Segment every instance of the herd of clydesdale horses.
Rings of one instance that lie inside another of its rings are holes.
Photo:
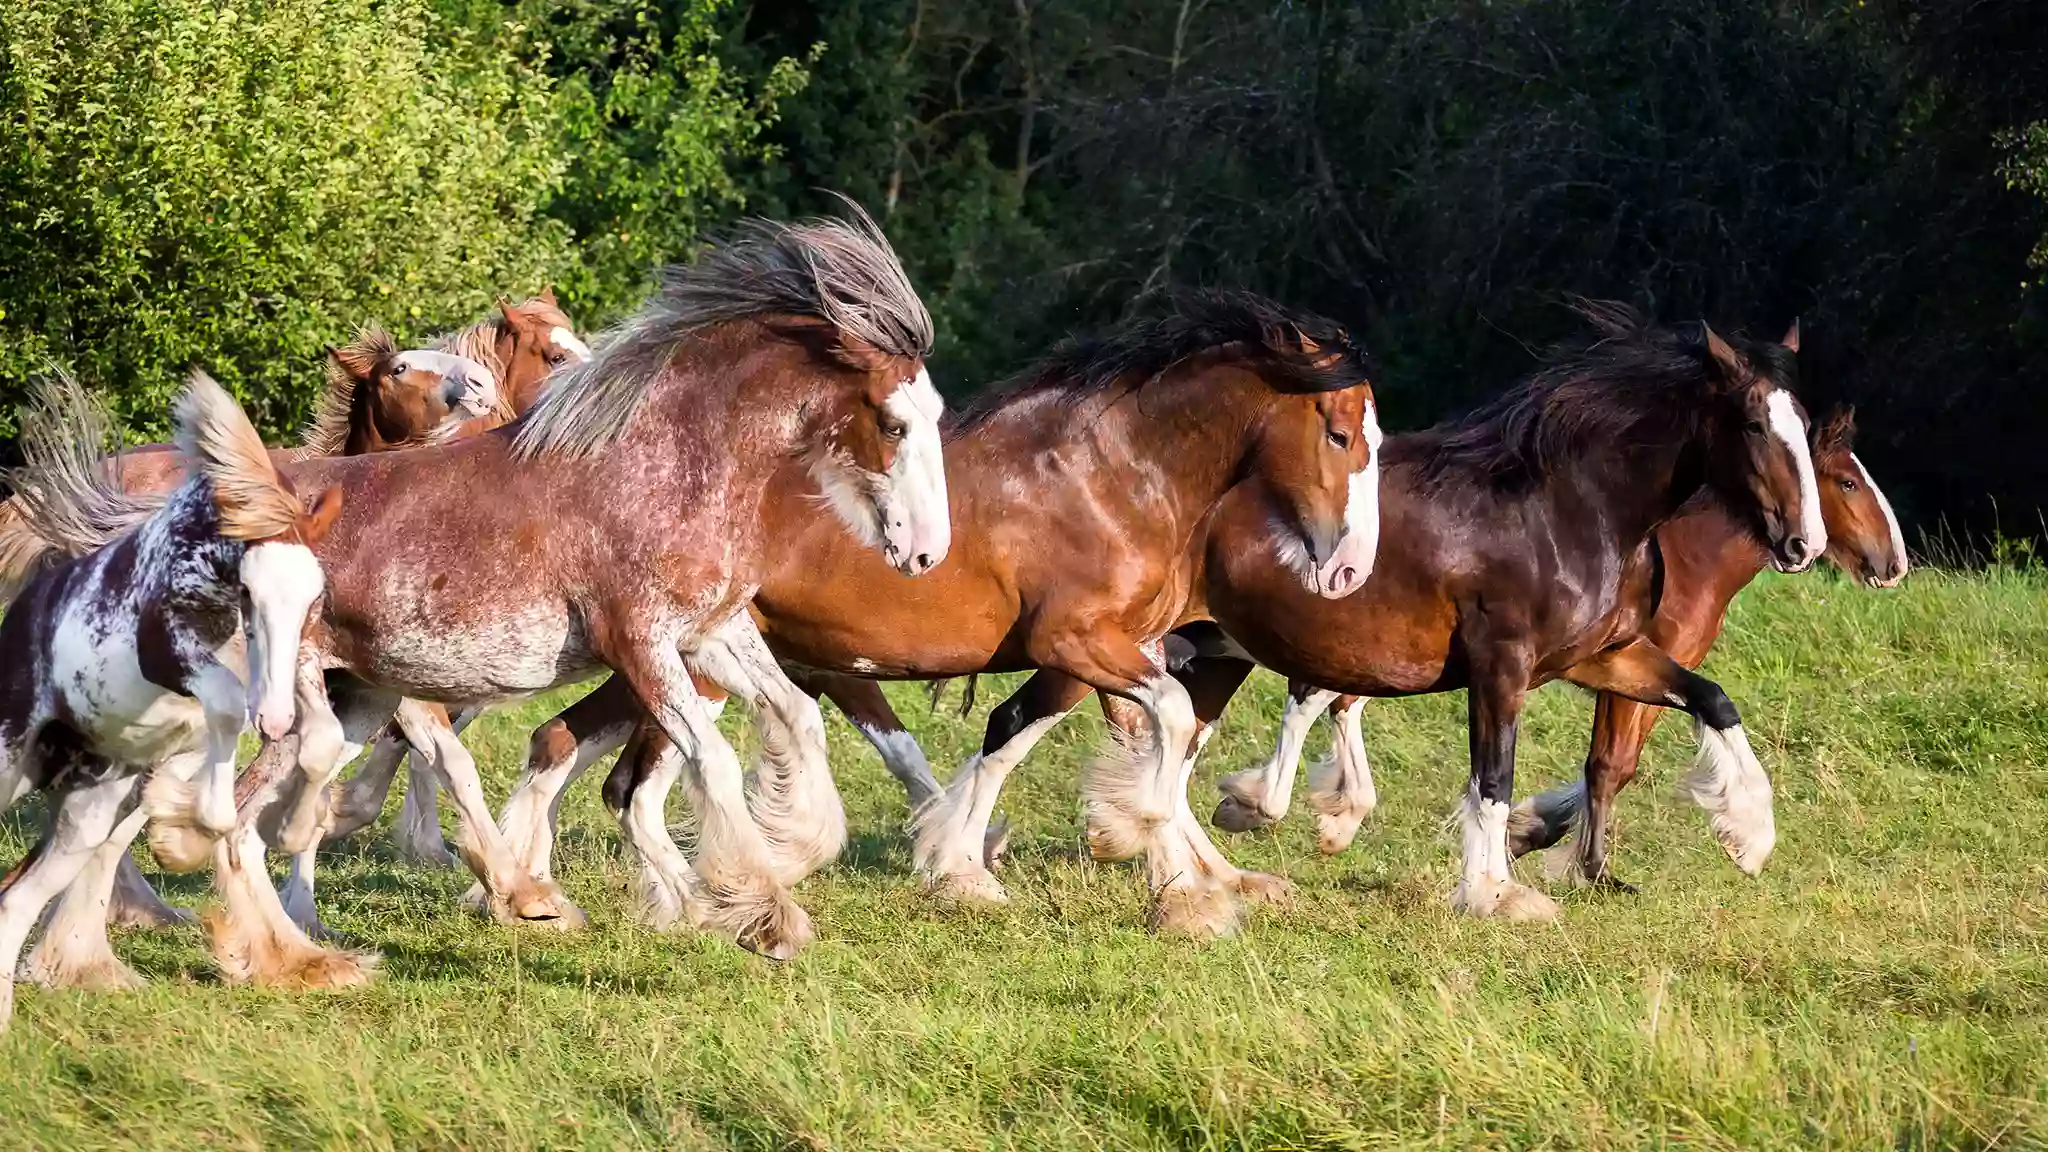
[[[1002,782],[1053,725],[1095,691],[1121,737],[1084,774],[1086,837],[1099,859],[1144,858],[1156,928],[1212,936],[1236,925],[1240,902],[1286,900],[1286,880],[1233,868],[1190,809],[1187,784],[1212,725],[1255,663],[1293,681],[1277,751],[1266,766],[1224,777],[1216,825],[1242,831],[1284,815],[1306,731],[1326,708],[1338,722],[1334,756],[1309,771],[1325,851],[1345,848],[1376,801],[1357,722],[1363,698],[1466,690],[1472,755],[1454,907],[1475,916],[1550,917],[1555,904],[1513,877],[1509,861],[1579,830],[1576,872],[1605,885],[1608,813],[1662,707],[1692,714],[1700,751],[1687,785],[1732,861],[1754,874],[1776,841],[1770,785],[1723,690],[1695,673],[1734,594],[1766,566],[1796,572],[1823,556],[1874,586],[1897,583],[1908,564],[1895,517],[1852,451],[1846,416],[1813,427],[1794,393],[1797,328],[1775,343],[1655,326],[1616,304],[1580,304],[1595,333],[1469,416],[1426,431],[1382,437],[1366,358],[1337,325],[1242,292],[1191,293],[1103,338],[1074,342],[950,416],[927,374],[932,322],[879,229],[856,209],[845,219],[749,224],[667,276],[639,313],[586,347],[549,295],[511,306],[432,349],[402,349],[376,329],[330,356],[328,390],[301,448],[268,451],[230,395],[198,373],[176,408],[177,442],[109,454],[109,417],[62,377],[42,384],[0,523],[0,571],[14,596],[0,624],[0,787],[8,804],[39,790],[50,805],[46,833],[0,889],[0,1013],[31,931],[43,929],[21,972],[46,986],[123,987],[140,979],[111,952],[106,925],[175,920],[128,855],[139,832],[168,869],[213,868],[222,906],[208,917],[216,959],[229,979],[311,988],[368,980],[375,956],[322,944],[312,885],[315,846],[373,821],[409,748],[408,820],[417,853],[444,854],[432,805],[439,788],[453,795],[475,904],[502,921],[581,924],[550,872],[562,791],[591,763],[623,747],[602,791],[640,863],[641,911],[651,924],[704,927],[772,958],[795,955],[813,932],[789,888],[836,856],[847,837],[816,698],[830,696],[873,742],[908,794],[916,867],[934,894],[997,901]],[[992,713],[983,748],[942,787],[875,683],[1018,670],[1034,674]],[[1555,678],[1600,694],[1584,781],[1512,806],[1515,734],[1526,693]],[[497,819],[457,733],[478,708],[608,672],[612,679],[534,734],[526,777]],[[714,722],[728,694],[742,700],[762,734],[752,780]],[[696,820],[693,854],[670,837],[667,795],[680,780]],[[253,716],[263,750],[238,776],[236,743]],[[272,847],[293,858],[282,894],[264,866]]]

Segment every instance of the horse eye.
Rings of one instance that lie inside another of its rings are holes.
[[[1748,433],[1759,435],[1765,431],[1765,424],[1761,421],[1752,419],[1746,422],[1745,428]]]
[[[1857,491],[1858,485],[1854,479],[1844,478],[1839,481],[1842,491],[1849,492]]]
[[[1331,430],[1327,435],[1331,443],[1340,450],[1348,450],[1350,439],[1348,434],[1340,430]]]
[[[891,420],[879,421],[879,429],[882,436],[892,441],[901,440],[907,433],[907,426],[902,423]]]

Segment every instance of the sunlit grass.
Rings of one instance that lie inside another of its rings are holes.
[[[221,986],[196,930],[119,936],[115,946],[154,982],[138,995],[23,993],[13,1030],[0,1042],[11,1080],[0,1100],[0,1144],[10,1147],[390,1147],[605,1146],[766,1148],[1560,1146],[2028,1146],[2048,1131],[2048,578],[2000,570],[1967,578],[1925,571],[1891,594],[1824,577],[1766,578],[1743,597],[1707,670],[1731,691],[1777,787],[1780,848],[1761,880],[1740,877],[1672,786],[1691,748],[1688,725],[1663,725],[1622,811],[1614,866],[1643,896],[1567,894],[1559,923],[1538,927],[1464,921],[1446,911],[1455,847],[1439,829],[1465,777],[1461,696],[1371,704],[1365,719],[1382,806],[1348,855],[1322,859],[1301,808],[1279,832],[1223,841],[1238,862],[1287,874],[1301,886],[1294,908],[1254,911],[1240,937],[1205,946],[1147,936],[1139,876],[1081,859],[1075,778],[1102,730],[1093,713],[1069,721],[1013,778],[1005,806],[1014,827],[1006,909],[935,908],[908,877],[900,793],[856,734],[834,717],[831,736],[856,840],[844,860],[798,890],[820,928],[816,946],[778,968],[707,937],[645,933],[626,922],[627,863],[590,778],[571,795],[557,870],[594,925],[577,938],[492,926],[455,907],[468,877],[398,864],[381,837],[336,846],[322,861],[327,920],[385,954],[385,976],[369,990],[291,996]],[[1590,702],[1555,686],[1536,695],[1522,731],[1519,793],[1575,773],[1586,744]],[[1262,675],[1210,745],[1196,808],[1214,805],[1212,778],[1264,755],[1281,687]],[[916,685],[891,690],[942,774],[976,744],[985,711],[1017,678],[1001,678],[968,722],[931,708]],[[566,696],[496,714],[470,732],[496,798],[518,772],[528,730]],[[174,900],[205,901],[203,876],[166,879]],[[25,810],[7,831],[9,851],[24,848]]]

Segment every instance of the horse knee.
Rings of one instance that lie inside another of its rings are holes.
[[[578,750],[578,741],[568,725],[558,717],[550,720],[534,732],[529,742],[528,772],[535,775],[567,764],[573,764]]]
[[[1739,712],[1732,700],[1718,684],[1703,677],[1694,676],[1687,692],[1693,714],[1710,727],[1721,731],[1741,726]]]

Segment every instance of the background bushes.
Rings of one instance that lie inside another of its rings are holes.
[[[1394,427],[1413,427],[1467,407],[1528,369],[1534,348],[1574,334],[1563,294],[1624,296],[1669,320],[1699,318],[1774,335],[1800,316],[1810,398],[1861,405],[1864,455],[1918,529],[2038,534],[2048,486],[2040,287],[2048,166],[2048,20],[2025,0],[1168,0],[454,0],[233,2],[0,0],[0,309],[0,389],[52,359],[117,393],[135,429],[152,432],[186,362],[214,364],[283,432],[304,406],[318,349],[372,316],[416,334],[471,319],[493,295],[557,283],[578,322],[594,327],[629,309],[655,263],[685,256],[701,231],[738,213],[827,210],[826,188],[849,192],[883,216],[940,323],[939,381],[957,397],[1003,376],[1061,336],[1114,323],[1145,293],[1176,284],[1241,283],[1344,320],[1388,365],[1380,391]]]

